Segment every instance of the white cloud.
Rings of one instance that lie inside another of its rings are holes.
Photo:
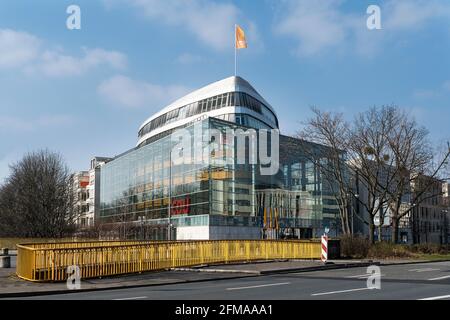
[[[217,50],[224,50],[233,48],[234,34],[234,24],[239,21],[245,22],[244,26],[249,25],[253,29],[257,27],[249,21],[240,17],[240,11],[234,4],[207,0],[192,0],[188,1],[184,0],[132,0],[128,1],[120,0],[104,0],[105,5],[110,8],[117,3],[129,3],[147,18],[153,21],[160,22],[169,26],[180,27],[186,30],[195,36],[201,42]]]
[[[74,120],[71,116],[67,115],[44,115],[34,118],[22,118],[14,116],[4,116],[0,115],[0,132],[5,132],[9,133],[13,132],[26,133],[35,131],[50,127],[57,127],[66,126],[72,124]]]
[[[284,0],[279,6],[279,14],[275,22],[275,33],[293,38],[297,41],[297,53],[303,56],[309,56],[324,52],[335,52],[339,49],[349,49],[358,53],[363,56],[371,56],[379,51],[384,47],[391,44],[397,44],[399,39],[405,38],[402,33],[424,27],[428,22],[441,20],[446,23],[450,18],[450,2],[431,0],[390,0],[381,5],[381,14],[382,30],[369,31],[366,26],[366,20],[368,16],[365,11],[357,12],[351,12],[345,11],[344,6],[350,0],[325,0],[321,1],[299,0]]]
[[[68,115],[61,115],[56,114],[52,115],[44,115],[39,117],[35,120],[36,126],[41,127],[57,127],[71,125],[75,120],[72,116]]]
[[[192,64],[201,62],[204,60],[201,56],[188,53],[183,53],[176,58],[176,62],[180,64]]]
[[[22,66],[33,61],[39,55],[40,40],[36,37],[28,33],[9,29],[0,29],[0,68],[13,68]]]
[[[259,32],[259,30],[257,26],[254,22],[250,21],[248,21],[245,25],[243,25],[244,29],[245,29],[247,41],[249,46],[249,50],[254,50],[255,52],[259,52],[263,50],[264,48],[264,43],[262,37]]]
[[[417,99],[428,99],[437,97],[439,94],[437,91],[433,90],[422,89],[418,89],[413,92],[413,97]]]
[[[42,54],[41,62],[37,67],[37,69],[42,71],[45,75],[52,76],[58,76],[81,75],[92,69],[101,65],[105,65],[115,69],[122,70],[126,68],[127,62],[126,56],[119,52],[113,51],[108,51],[101,49],[93,49],[83,48],[84,53],[84,57],[76,57],[68,55],[55,51],[47,51]]]
[[[0,116],[0,131],[6,132],[17,131],[22,132],[26,131],[30,131],[31,127],[29,123],[23,119],[15,117],[9,116]]]
[[[35,36],[24,32],[7,29],[0,29],[0,68],[16,68],[29,73],[40,73],[49,76],[55,77],[81,75],[99,66],[104,65],[114,69],[123,70],[127,64],[127,59],[125,55],[116,51],[110,51],[99,48],[90,49],[82,47],[83,55],[79,57],[73,55],[65,54],[62,49],[45,49],[42,40]]]
[[[180,97],[190,91],[186,87],[177,85],[163,86],[135,80],[125,76],[118,75],[104,81],[100,84],[97,90],[98,92],[105,100],[114,105],[130,108],[138,108],[145,107],[158,109],[158,108]]]
[[[403,30],[408,30],[420,28],[432,20],[438,18],[450,18],[450,7],[449,3],[444,4],[444,2],[440,0],[439,1],[433,0],[396,0],[394,1],[390,0],[383,9],[386,14],[385,25],[387,30],[394,30],[398,31]]]
[[[449,81],[445,81],[442,86],[442,87],[445,91],[450,92],[450,79]]]
[[[337,46],[346,38],[346,28],[344,20],[345,18],[343,14],[339,12],[338,7],[342,1],[338,0],[310,1],[311,0],[301,0],[297,1],[284,1],[284,12],[277,23],[275,29],[277,34],[285,35],[294,37],[298,42],[297,52],[302,55],[312,55],[317,53],[322,50]]]
[[[450,80],[442,83],[443,84],[438,87],[433,89],[418,89],[413,92],[413,97],[417,99],[428,99],[437,98],[441,97],[450,93]]]

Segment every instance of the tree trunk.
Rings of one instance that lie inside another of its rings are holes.
[[[374,245],[373,244],[375,243],[374,234],[375,230],[375,226],[372,218],[371,221],[369,223],[369,240],[370,244]]]
[[[380,223],[378,227],[378,242],[382,242],[382,229],[383,225],[380,221]]]
[[[346,227],[347,231],[346,234],[351,236],[352,237],[353,237],[352,230],[350,224],[350,218],[347,212],[346,219]]]
[[[399,239],[399,223],[398,218],[394,217],[393,216],[392,223],[391,238],[392,243],[397,244]]]
[[[340,217],[341,226],[343,234],[346,235],[345,220],[345,213],[343,212],[341,212]],[[336,228],[338,228],[337,222],[336,224]],[[336,230],[336,234],[338,233]]]
[[[347,210],[344,210],[340,209],[340,217],[342,232],[345,236],[347,236],[351,234],[349,224],[349,220],[347,212]]]

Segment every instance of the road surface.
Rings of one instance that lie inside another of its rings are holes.
[[[125,289],[120,289],[29,297],[25,297],[20,299],[47,299],[64,300],[83,299],[91,300],[95,299],[118,300],[153,300],[160,299],[169,300],[173,299],[180,300],[244,300],[248,299],[255,300],[330,299],[349,299],[353,300],[362,299],[411,299],[450,300],[450,262],[431,263],[385,266],[381,266],[381,289],[367,289],[367,268],[357,268],[299,273],[278,274],[246,278],[155,286]]]

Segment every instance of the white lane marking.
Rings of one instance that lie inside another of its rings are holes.
[[[424,268],[420,269],[412,269],[407,271],[414,272],[425,272],[438,271],[441,269],[429,268]]]
[[[350,278],[365,279],[369,278],[371,276],[385,276],[385,274],[365,274],[363,275],[348,276],[345,278]]]
[[[364,274],[360,275],[348,276],[345,277],[348,278],[356,278],[363,277],[367,277],[371,274]]]
[[[126,298],[122,298],[112,299],[115,300],[134,300],[141,299],[145,299],[148,297],[146,296],[141,296],[139,297],[134,297]]]
[[[450,275],[446,276],[444,276],[435,278],[427,279],[430,281],[442,280],[445,279],[450,278]]]
[[[225,290],[235,290],[248,289],[264,287],[273,286],[287,285],[291,283],[289,282],[286,282],[282,283],[276,283],[260,285],[250,286],[242,287],[228,288]]]
[[[335,291],[319,293],[312,294],[311,296],[332,295],[330,294],[344,293],[358,291],[368,290],[372,290],[374,288],[368,288],[366,287],[364,288],[351,289],[345,290]]]
[[[438,296],[426,298],[418,299],[419,300],[437,300],[450,298],[450,295],[447,295],[443,296]]]

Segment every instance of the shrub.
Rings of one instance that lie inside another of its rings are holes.
[[[429,243],[425,243],[427,244],[416,244],[411,246],[411,251],[415,253],[424,254],[445,254],[449,253],[449,246],[447,245],[441,245]]]
[[[394,244],[387,242],[379,242],[370,247],[368,257],[373,258],[383,259],[394,258],[409,258],[415,256],[410,250],[409,246],[405,245]]]
[[[361,259],[361,258],[384,259],[407,258],[413,258],[423,254],[450,254],[450,245],[442,245],[430,243],[426,244],[405,245],[399,244],[393,244],[389,242],[378,242],[373,245],[370,245],[369,241],[363,237],[357,236],[353,237],[349,236],[344,236],[340,238],[341,254],[342,257],[347,258]]]
[[[358,259],[367,257],[369,250],[370,244],[368,240],[359,236],[353,237],[349,236],[345,236],[340,239],[341,241],[340,245],[341,247],[341,256],[348,258],[354,258]]]

